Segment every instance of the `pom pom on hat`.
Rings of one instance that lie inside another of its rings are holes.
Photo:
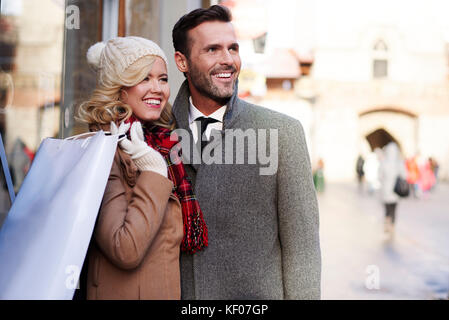
[[[102,52],[106,45],[106,43],[102,42],[98,42],[90,47],[87,52],[86,55],[88,63],[94,70],[98,70],[100,65],[100,60]]]

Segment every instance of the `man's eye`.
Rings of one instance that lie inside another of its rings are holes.
[[[208,52],[215,52],[216,50],[216,48],[210,48],[209,47]]]

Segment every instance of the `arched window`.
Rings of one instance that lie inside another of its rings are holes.
[[[265,52],[265,48],[266,42],[267,32],[264,33],[258,37],[253,39],[253,44],[255,53],[263,53]]]
[[[388,48],[386,44],[382,39],[378,39],[375,44],[373,48],[374,51],[383,51],[387,52],[388,50]]]
[[[382,39],[378,39],[375,43],[373,47],[373,78],[384,78],[388,77],[388,47],[386,43]]]

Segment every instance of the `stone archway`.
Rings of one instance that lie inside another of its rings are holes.
[[[378,129],[383,129],[389,133],[399,142],[404,156],[408,157],[413,155],[417,152],[418,142],[418,116],[415,114],[399,108],[389,107],[383,107],[381,108],[375,108],[359,113],[359,149],[361,153],[363,153],[369,150],[368,141],[366,140],[366,136]]]
[[[367,139],[372,151],[375,151],[376,148],[382,148],[386,145],[391,142],[395,142],[398,146],[400,149],[400,144],[396,138],[389,133],[389,132],[382,128],[380,128],[370,133],[366,136],[364,137]]]

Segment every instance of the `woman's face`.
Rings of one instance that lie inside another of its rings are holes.
[[[147,77],[138,84],[132,87],[127,87],[123,89],[126,93],[122,92],[121,98],[123,102],[129,105],[132,109],[133,115],[142,122],[154,121],[159,119],[162,111],[168,100],[170,93],[168,82],[167,68],[164,61],[160,57],[156,57],[152,67]]]

